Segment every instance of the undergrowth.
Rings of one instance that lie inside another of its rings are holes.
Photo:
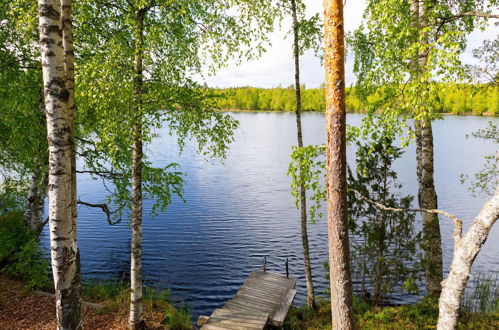
[[[143,291],[143,309],[144,319],[146,319],[149,326],[154,325],[150,322],[157,323],[156,326],[164,325],[173,330],[179,330],[192,329],[190,310],[183,306],[177,308],[172,304],[170,290],[157,289],[149,286],[144,286]],[[124,315],[128,314],[130,301],[130,288],[128,283],[113,280],[105,281],[99,281],[89,280],[82,283],[82,299],[89,302],[100,303],[105,305],[104,309],[99,310],[100,313],[117,312],[123,313]]]
[[[379,330],[388,329],[435,329],[438,318],[438,298],[428,297],[413,305],[405,305],[389,307],[375,306],[366,303],[355,297],[354,302],[354,308],[356,327],[360,329],[375,329]],[[315,330],[324,329],[331,329],[331,304],[327,301],[319,301],[317,311],[310,310],[306,306],[300,307],[293,307],[289,313],[284,325],[284,329],[294,330],[303,329]],[[465,310],[460,313],[459,329],[499,329],[499,314],[497,311],[489,313],[476,313]]]
[[[25,289],[30,290],[37,289],[46,290],[50,290],[52,285],[49,276],[49,263],[42,255],[38,240],[37,235],[28,228],[24,221],[22,212],[12,212],[7,214],[0,216],[0,273],[8,275],[25,283]]]

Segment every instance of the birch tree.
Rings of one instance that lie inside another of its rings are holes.
[[[75,120],[76,116],[75,113],[76,109],[75,104],[75,78],[74,55],[73,37],[72,16],[72,0],[61,0],[61,17],[62,33],[64,53],[64,74],[67,94],[66,107],[68,114],[70,129],[70,148],[71,170],[71,207],[72,237],[76,242],[77,238],[77,179],[76,156],[76,148],[75,139],[76,131]],[[81,289],[78,287],[77,292]],[[79,286],[79,282],[75,284]]]
[[[462,222],[456,220],[454,235],[454,255],[447,278],[442,283],[442,291],[439,300],[439,315],[437,329],[442,330],[453,329],[457,329],[458,325],[459,311],[464,292],[471,273],[471,267],[482,246],[487,239],[491,229],[499,217],[499,186],[497,186],[495,194],[482,208],[478,215],[475,218],[470,228],[463,237],[461,233]]]
[[[86,165],[95,173],[109,173],[115,187],[108,202],[124,206],[115,216],[131,210],[132,236],[131,261],[131,301],[129,323],[131,328],[142,327],[142,269],[141,265],[142,203],[144,198],[154,199],[153,214],[168,207],[173,195],[182,195],[183,176],[177,164],[171,163],[163,168],[153,167],[142,147],[159,134],[161,127],[177,138],[179,149],[183,149],[188,138],[193,138],[197,143],[199,152],[208,157],[223,157],[232,139],[232,131],[238,125],[230,116],[212,111],[213,102],[208,92],[190,78],[195,74],[201,73],[203,64],[207,64],[213,72],[232,56],[239,58],[251,58],[261,53],[266,33],[272,29],[275,10],[269,3],[262,1],[183,1],[169,2],[136,0],[138,1],[83,1],[77,10],[80,18],[76,26],[86,33],[76,34],[82,63],[76,79],[81,120],[93,122],[83,133],[93,138],[85,143],[90,146]],[[109,162],[93,162],[97,153],[107,154]]]
[[[329,260],[329,266],[331,293],[332,329],[353,329],[354,325],[352,301],[352,287],[350,270],[349,247],[349,240],[347,222],[347,213],[348,207],[347,203],[346,160],[346,115],[345,110],[344,33],[343,0],[324,0],[324,19],[325,59],[324,63],[326,75],[325,81],[326,99],[326,180]]]
[[[320,48],[321,38],[321,27],[318,19],[318,15],[315,15],[309,19],[304,18],[305,5],[301,2],[294,0],[290,0],[291,8],[292,24],[293,46],[293,53],[295,73],[295,94],[296,106],[295,111],[296,115],[297,135],[298,148],[304,148],[301,118],[302,106],[301,95],[300,72],[300,57],[308,49]],[[293,190],[293,194],[296,199],[296,206],[299,202],[300,215],[301,235],[304,258],[304,268],[307,291],[307,304],[309,308],[315,309],[316,305],[310,258],[307,227],[307,206],[306,185],[303,181],[299,179],[299,183],[294,180],[291,185]]]
[[[82,328],[81,309],[81,302],[79,294],[79,253],[75,237],[75,228],[72,218],[72,167],[71,162],[72,148],[71,139],[72,125],[67,103],[68,93],[66,82],[65,55],[62,37],[61,2],[54,0],[39,0],[39,26],[41,58],[43,76],[45,107],[46,111],[49,152],[49,216],[52,268],[56,297],[56,305],[57,325],[58,329],[78,329]]]
[[[485,27],[485,19],[496,16],[490,13],[498,1],[441,1],[437,3],[429,0],[417,1],[381,0],[383,1],[369,1],[364,17],[364,24],[351,36],[350,41],[355,53],[354,69],[358,76],[357,91],[366,102],[368,97],[378,100],[365,104],[370,113],[377,111],[388,121],[397,116],[403,115],[414,119],[413,135],[416,141],[416,154],[418,187],[418,200],[421,208],[433,209],[438,207],[434,181],[433,138],[432,121],[439,118],[436,108],[440,82],[448,83],[466,80],[465,66],[461,62],[460,56],[465,50],[467,37],[474,29]],[[436,214],[424,213],[423,218],[423,243],[426,290],[428,294],[439,295],[441,288],[441,282],[443,278],[441,239],[439,221]],[[372,120],[368,116],[364,128],[368,130]]]
[[[454,245],[454,253],[448,276],[442,283],[442,290],[439,300],[439,315],[437,329],[442,330],[457,329],[458,325],[460,307],[464,292],[471,273],[471,269],[474,261],[487,239],[491,229],[499,217],[499,184],[496,188],[495,194],[488,202],[484,204],[480,212],[474,219],[468,232],[463,236],[462,231],[463,221],[450,213],[437,209],[414,209],[390,207],[379,202],[366,197],[358,191],[353,191],[358,198],[368,202],[385,211],[398,212],[412,212],[438,214],[448,218],[454,222],[454,231],[453,235]]]

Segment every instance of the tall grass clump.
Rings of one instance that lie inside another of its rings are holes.
[[[189,309],[183,306],[176,308],[171,301],[171,294],[170,290],[149,286],[144,286],[143,291],[143,308],[144,318],[149,325],[161,328],[166,325],[168,329],[177,330],[182,330],[193,329],[191,321],[191,314]],[[87,301],[104,304],[106,307],[100,311],[104,313],[111,311],[120,311],[126,314],[129,308],[130,290],[129,283],[124,281],[114,280],[99,281],[97,280],[85,280],[82,285],[82,298]]]
[[[472,279],[470,287],[466,290],[462,305],[463,309],[475,313],[499,313],[499,273],[487,274],[480,273]]]

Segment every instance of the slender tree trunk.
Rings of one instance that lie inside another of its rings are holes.
[[[72,228],[70,233],[76,245],[77,239],[77,190],[76,167],[75,124],[75,85],[74,52],[73,39],[72,16],[72,0],[61,0],[62,16],[61,18],[64,53],[64,61],[65,81],[67,93],[66,107],[68,118],[70,125],[70,140],[71,152],[70,156],[71,162],[71,224]],[[74,289],[74,299],[81,314],[81,292],[80,269],[80,251],[76,247],[76,266],[77,270],[75,279],[73,283]],[[81,321],[80,326],[83,326]]]
[[[375,267],[374,289],[373,302],[377,305],[381,299],[382,293],[382,287],[384,276],[385,271],[384,256],[385,248],[384,243],[385,245],[385,239],[386,225],[384,217],[384,213],[385,212],[381,211],[381,220],[378,229],[379,230],[378,235],[378,248]],[[386,200],[383,200],[383,203],[386,204]]]
[[[41,143],[40,148],[41,155],[37,157],[36,166],[32,175],[31,182],[24,214],[24,219],[27,226],[38,236],[39,236],[46,223],[43,219],[45,198],[47,194],[48,176],[48,154]],[[44,96],[43,86],[40,91],[40,96],[38,109],[40,113],[40,124],[46,123]]]
[[[66,82],[66,86],[68,94],[67,103],[67,110],[71,125],[71,170],[71,206],[73,230],[72,234],[75,240],[77,240],[77,192],[76,169],[75,135],[75,103],[74,99],[75,89],[74,60],[73,35],[72,28],[72,0],[61,0],[62,8],[62,19],[63,41],[65,60],[64,65]]]
[[[439,316],[437,329],[442,330],[457,329],[459,312],[461,300],[471,272],[472,265],[482,246],[486,240],[492,227],[499,217],[499,186],[498,186],[494,197],[488,202],[483,207],[465,236],[455,241],[454,255],[448,277],[443,281],[442,290],[439,301]]]
[[[438,209],[437,198],[434,183],[433,135],[431,120],[415,121],[416,138],[417,166],[417,173],[419,189],[418,196],[418,200],[420,208],[427,209]],[[441,282],[443,278],[443,264],[442,259],[441,236],[438,214],[423,213],[423,239],[424,261],[427,293],[431,295],[438,295],[441,290]]]
[[[433,140],[432,125],[431,120],[427,119],[415,120],[416,146],[417,174],[419,190],[418,193],[418,200],[420,208],[427,209],[438,209],[437,198],[434,182],[434,161]],[[429,295],[438,295],[441,290],[441,282],[443,279],[443,270],[441,238],[438,214],[423,213],[423,239],[424,261],[426,284],[426,290]],[[414,16],[416,24],[420,27],[424,24],[424,20],[426,8],[424,1],[418,0],[412,0],[411,5],[411,10]],[[418,69],[422,72],[426,71],[427,57],[427,52],[424,50],[419,52],[417,61]]]
[[[310,309],[316,309],[314,289],[311,267],[309,245],[308,239],[307,224],[306,188],[303,184],[300,187],[300,200],[301,222],[301,233],[304,257],[304,266],[307,291],[307,304]],[[301,102],[300,78],[299,55],[299,36],[296,0],[291,0],[292,8],[294,44],[293,49],[295,65],[295,80],[296,102],[296,113],[297,135],[298,145],[301,149],[303,145],[301,118],[302,103]]]
[[[354,329],[354,324],[352,302],[352,286],[350,270],[349,249],[349,240],[347,222],[347,210],[346,149],[345,81],[344,62],[344,35],[343,0],[324,0],[325,13],[324,18],[325,42],[325,59],[324,63],[326,74],[325,82],[326,98],[326,172],[328,229],[329,263],[331,290],[332,329]]]
[[[52,267],[56,297],[57,329],[81,329],[82,325],[81,312],[81,303],[79,295],[79,260],[77,244],[72,233],[73,229],[71,206],[71,152],[71,118],[68,114],[67,107],[68,92],[66,86],[64,64],[64,51],[62,39],[61,10],[61,3],[57,0],[39,0],[39,23],[41,54],[46,114],[49,151],[49,219],[51,239],[51,253]]]
[[[136,12],[135,41],[135,61],[134,68],[135,72],[134,83],[135,107],[133,130],[133,153],[132,176],[132,235],[131,258],[131,298],[129,324],[131,329],[138,329],[143,328],[142,313],[142,265],[141,261],[142,255],[142,160],[143,153],[142,146],[142,103],[141,99],[143,80],[143,65],[142,61],[143,41],[143,29],[145,10],[139,8]]]
[[[41,166],[37,167],[33,172],[24,215],[24,220],[27,226],[35,233],[39,235],[43,229],[45,222],[43,219],[44,207],[44,202],[47,194],[48,174],[48,170],[46,169],[47,165],[45,161],[45,169]]]

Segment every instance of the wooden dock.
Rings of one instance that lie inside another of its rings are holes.
[[[228,329],[241,330],[252,330],[263,329],[268,325],[280,327],[283,323],[297,291],[295,288],[296,284],[296,280],[292,278],[274,273],[254,269],[235,296],[231,299],[220,309],[216,309],[209,317],[201,316],[198,322],[201,329],[212,330],[224,330]]]

